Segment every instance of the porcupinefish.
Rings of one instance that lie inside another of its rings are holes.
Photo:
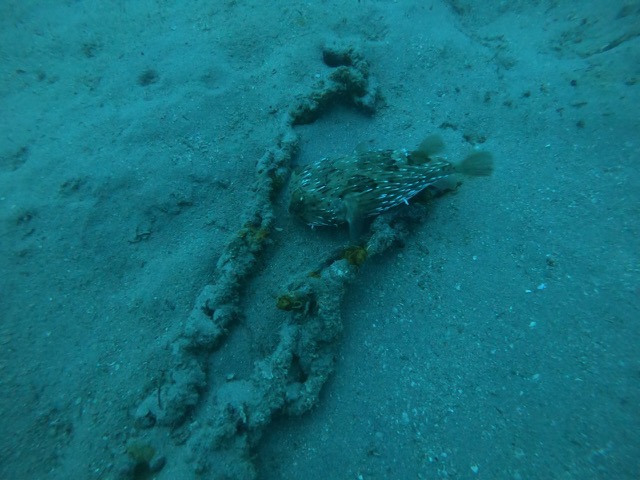
[[[488,152],[474,151],[458,164],[433,156],[445,148],[442,140],[436,135],[426,138],[416,150],[409,151],[405,149],[391,150],[357,151],[350,155],[322,159],[306,166],[292,175],[289,212],[299,217],[311,226],[336,226],[348,222],[351,240],[356,240],[362,231],[363,222],[368,217],[372,217],[397,206],[408,203],[411,198],[429,187],[437,188],[456,174],[475,176],[491,175],[493,168],[492,156]]]

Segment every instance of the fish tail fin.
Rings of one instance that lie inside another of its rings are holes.
[[[460,173],[470,176],[488,176],[492,174],[493,170],[493,157],[489,152],[479,151],[470,154],[456,166],[456,170]]]

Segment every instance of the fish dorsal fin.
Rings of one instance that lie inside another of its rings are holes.
[[[417,149],[411,152],[409,162],[416,165],[423,165],[429,163],[434,155],[440,152],[444,149],[444,143],[439,135],[432,135],[425,138],[420,144]]]
[[[444,142],[440,136],[436,134],[432,134],[434,135],[427,136],[420,144],[416,150],[420,152],[429,157],[441,152],[444,150],[445,146]]]
[[[358,200],[358,195],[354,193],[351,193],[344,196],[343,200],[345,208],[346,218],[349,228],[350,241],[356,242],[360,238],[364,231],[365,223],[365,216],[360,207],[360,203]]]
[[[358,154],[362,154],[368,151],[367,142],[364,141],[360,141],[356,146],[354,150],[354,153]]]

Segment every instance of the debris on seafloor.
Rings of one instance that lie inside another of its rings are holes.
[[[210,358],[224,341],[226,335],[241,314],[241,290],[256,266],[274,222],[273,199],[289,173],[291,160],[297,151],[298,139],[293,126],[314,122],[333,104],[342,102],[352,105],[367,114],[373,113],[380,97],[377,86],[370,75],[368,63],[354,47],[326,47],[323,52],[324,62],[333,69],[328,78],[321,80],[307,96],[299,98],[283,119],[280,132],[273,145],[258,162],[253,195],[244,215],[241,229],[230,240],[217,263],[216,282],[203,288],[179,336],[169,343],[174,367],[162,375],[162,380],[135,410],[135,427],[129,439],[129,445],[160,445],[169,433],[179,447],[188,449],[187,456],[193,464],[195,473],[211,478],[254,479],[257,475],[252,460],[252,451],[275,413],[299,415],[307,411],[317,402],[321,388],[332,373],[342,325],[340,307],[348,283],[354,279],[361,265],[369,258],[383,252],[406,236],[409,224],[422,213],[410,209],[399,214],[392,212],[373,221],[368,240],[361,245],[338,250],[284,287],[275,307],[291,313],[289,319],[280,326],[277,346],[256,364],[249,378],[228,377],[224,383],[213,385],[207,381],[207,369]],[[122,478],[135,479],[140,460],[130,454],[125,455],[119,472]],[[154,455],[171,463],[167,452],[154,451]],[[185,425],[187,414],[198,417]],[[202,409],[205,395],[209,404]]]

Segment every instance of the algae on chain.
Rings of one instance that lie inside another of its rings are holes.
[[[352,265],[359,267],[363,265],[367,259],[368,253],[366,247],[355,245],[357,246],[350,246],[344,249],[343,256],[351,266]]]

